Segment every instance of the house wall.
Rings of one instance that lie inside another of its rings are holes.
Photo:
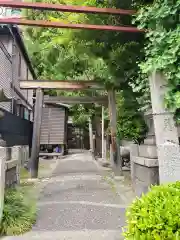
[[[50,105],[46,105],[43,109],[42,117],[41,132],[40,144],[67,144],[66,134],[66,130],[65,125],[66,127],[65,121],[67,122],[65,118],[65,108],[59,107],[55,107]]]
[[[0,87],[3,88],[4,92],[8,98],[12,96],[11,88],[10,85],[12,77],[11,64],[11,57],[10,53],[11,51],[11,47],[9,43],[10,40],[9,40],[8,36],[2,35],[0,35]],[[11,102],[0,102],[0,107],[10,112],[11,110]]]
[[[14,115],[14,114],[7,112],[9,111],[2,110],[0,107],[0,111],[4,113],[4,114],[3,118],[0,118],[0,132],[2,136],[3,140],[7,141],[6,142],[6,146],[11,147],[17,145],[27,145],[31,148],[32,137],[33,127],[33,123],[31,122]]]
[[[21,79],[28,80],[33,80],[32,74],[28,68],[28,67],[21,51],[19,47],[17,42],[14,42],[11,36],[7,34],[5,35],[0,35],[0,73],[1,71],[0,78],[0,85],[4,90],[4,91],[7,96],[16,100],[18,100],[18,104],[20,103],[24,108],[24,116],[20,116],[23,118],[28,119],[30,114],[30,120],[32,120],[32,109],[23,99],[17,92],[20,92],[23,96],[29,103],[32,107],[33,103],[33,91],[31,90],[24,90],[20,89],[20,84],[19,80]],[[18,105],[15,106],[15,103],[9,102],[4,103],[0,102],[0,107],[10,112],[12,111],[12,105],[14,104],[16,110],[14,114],[18,115],[19,117],[20,113],[20,106]],[[18,91],[15,91],[11,88],[11,82],[17,90]],[[13,65],[12,62],[12,58],[13,60]]]
[[[14,76],[15,80],[15,85],[18,90],[29,103],[32,107],[33,103],[33,98],[32,100],[33,95],[33,91],[31,90],[20,89],[20,79],[27,80],[33,80],[33,78],[31,73],[29,70],[25,60],[21,51],[16,42],[16,46],[15,55],[16,55],[15,60],[16,58],[15,65],[15,72],[16,76]],[[22,105],[24,105],[25,109],[24,116],[25,119],[28,119],[28,115],[30,111],[30,120],[32,120],[32,111],[25,101],[23,101],[20,97]],[[15,94],[17,98],[19,98],[18,94]]]
[[[33,106],[33,90],[27,90],[27,98],[29,103]],[[33,80],[33,77],[29,69],[28,72],[28,79],[26,80]],[[32,111],[30,113],[30,121],[33,121],[33,108]]]

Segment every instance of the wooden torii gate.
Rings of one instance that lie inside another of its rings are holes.
[[[12,2],[8,0],[9,1],[0,1],[0,6],[5,7],[18,8],[25,9],[42,10],[40,11],[46,10],[63,12],[82,13],[101,14],[122,15],[132,15],[136,12],[133,10],[116,9],[112,8],[98,8],[94,7],[76,6],[69,6],[60,4],[40,3],[33,3],[13,1]],[[0,21],[1,24],[7,24],[24,25],[40,27],[66,28],[77,29],[99,30],[117,31],[130,32],[144,32],[144,30],[135,28],[137,27],[127,26],[119,26],[101,25],[79,24],[67,24],[59,22],[48,21],[38,20],[26,20],[25,18],[21,19],[17,18],[1,18]]]
[[[54,89],[70,91],[76,91],[90,89],[104,89],[103,85],[90,81],[71,82],[61,81],[47,81],[35,80],[37,81],[29,80],[23,80],[21,81],[20,82],[20,88],[28,90],[29,89],[36,89],[36,97],[34,113],[33,137],[32,143],[31,160],[31,177],[36,178],[38,175],[39,156],[40,146],[41,123],[42,119],[42,114],[43,102],[46,103],[74,103],[72,104],[81,103],[90,103],[95,102],[103,105],[107,105],[108,101],[107,102],[107,97],[67,97],[59,96],[51,97],[44,99],[44,95],[43,91],[49,89]],[[103,128],[102,134],[104,137],[104,123],[102,123],[102,130]],[[92,139],[92,135],[90,138]],[[91,146],[92,148],[92,144],[91,142]],[[102,118],[103,120],[103,115]],[[92,134],[91,132],[90,135]]]
[[[35,179],[38,175],[38,162],[39,152],[40,132],[41,118],[42,114],[43,92],[44,89],[55,89],[68,90],[97,89],[102,89],[102,86],[98,85],[97,83],[84,81],[83,82],[69,81],[34,81],[20,81],[20,87],[24,89],[36,89],[36,96],[35,113],[33,135],[32,149],[31,160],[31,177]],[[57,4],[39,3],[33,3],[9,1],[1,1],[0,6],[6,7],[27,9],[44,10],[67,12],[86,13],[97,14],[127,15],[131,15],[135,13],[133,10],[116,9],[108,8],[83,7],[79,6],[69,6]],[[129,26],[118,26],[100,25],[78,24],[66,24],[59,22],[36,20],[30,20],[14,18],[0,18],[0,24],[23,25],[42,27],[63,28],[79,29],[100,30],[114,31],[133,32],[144,32],[144,30],[140,30],[135,27]],[[115,95],[115,91],[111,90],[108,92],[109,106],[110,117],[111,135],[111,141],[113,153],[113,158],[114,162],[118,165],[120,164],[119,169],[121,172],[122,167],[119,161],[120,157],[120,152],[116,137],[116,112]]]
[[[100,105],[102,105],[101,119],[102,119],[101,127],[102,145],[102,159],[105,159],[105,155],[104,136],[104,107],[108,107],[108,96],[66,96],[45,96],[44,99],[44,104],[63,104],[61,103],[73,105],[76,104],[91,104],[96,103]],[[92,153],[94,156],[95,158],[95,144],[93,138],[93,134],[92,121],[90,117],[89,120],[89,137],[90,149]]]

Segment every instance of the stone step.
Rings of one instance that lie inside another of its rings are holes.
[[[157,157],[157,149],[156,145],[139,145],[139,155],[140,157],[144,157],[152,159],[156,159]]]

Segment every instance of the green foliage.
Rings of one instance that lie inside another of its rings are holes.
[[[23,187],[25,188],[11,188],[6,190],[5,195],[4,204],[3,217],[0,226],[0,234],[3,235],[18,235],[30,230],[36,219],[36,209],[34,200],[27,194],[27,187]]]
[[[139,68],[136,62],[143,58],[143,52],[141,52],[142,44],[144,38],[143,34],[117,32],[99,31],[61,29],[27,28],[26,35],[26,39],[38,77],[43,79],[86,80],[94,80],[100,82],[104,85],[105,90],[113,87],[124,90],[128,86],[136,80]],[[67,23],[88,23],[93,24],[126,25],[131,24],[131,16],[117,16],[70,13],[50,12],[43,13],[38,11],[26,11],[25,15],[31,19],[46,19],[55,21],[59,21]],[[80,0],[71,0],[67,1],[59,0],[47,0],[47,2],[59,3],[73,5],[105,7],[112,7],[130,9],[132,4],[132,0],[122,1],[115,0],[111,1],[106,0],[104,1],[88,0],[84,1]],[[73,122],[85,126],[89,117],[94,115],[100,115],[101,110],[97,104],[93,104],[76,105],[71,108],[71,113],[73,117]],[[142,133],[141,125],[136,122],[135,127],[131,127],[130,131],[135,130],[134,136],[127,128],[119,125],[119,133],[123,132],[123,136],[128,137],[138,138],[138,134]],[[108,94],[104,91],[92,91],[80,92],[58,92],[57,94],[80,96],[98,96]],[[131,118],[128,119],[129,124],[134,125],[131,121],[135,120],[131,111]],[[127,111],[128,105],[122,108]],[[38,0],[38,2],[44,2],[44,0]],[[118,122],[122,123],[121,118]],[[121,114],[123,112],[118,108]]]
[[[157,186],[153,186],[147,194],[142,196],[141,198],[137,198],[132,204],[129,208],[126,213],[127,217],[127,223],[128,225],[125,233],[124,234],[126,240],[161,240],[165,239],[172,240],[176,240],[180,239],[180,200],[179,202],[180,196],[180,181],[172,184],[166,185]]]
[[[175,117],[176,120],[178,125],[179,123],[180,125],[180,108],[178,108],[175,113],[174,119]]]
[[[145,61],[142,61],[140,65],[141,72],[146,76],[150,74],[155,71],[159,71],[163,72],[166,77],[168,81],[169,92],[165,97],[165,102],[167,107],[175,111],[176,109],[180,108],[180,67],[180,30],[179,17],[180,1],[178,0],[173,1],[165,0],[158,0],[153,2],[153,4],[147,5],[143,5],[139,11],[134,21],[139,24],[139,28],[147,29],[146,36],[147,41],[145,47]],[[140,3],[137,1],[137,5]]]
[[[47,77],[55,79],[70,79],[98,80],[102,82],[106,85],[118,84],[122,81],[130,81],[130,79],[133,75],[133,69],[137,67],[136,62],[140,57],[139,51],[142,39],[142,35],[122,33],[117,32],[99,31],[76,30],[66,29],[46,29],[40,28],[36,29],[32,28],[27,29],[26,39],[28,43],[29,49],[32,54],[33,60],[35,66],[39,77]],[[111,24],[124,24],[126,25],[131,23],[131,18],[128,16],[123,16],[120,18],[117,16],[95,15],[91,15],[72,13],[46,12],[46,13],[29,11],[25,13],[29,18],[38,19],[44,19],[72,23]],[[84,1],[78,0],[65,1],[61,0],[47,1],[48,2],[52,2],[75,5],[105,7],[109,7],[109,1],[104,1],[100,4],[95,0],[88,0]],[[113,6],[118,7],[131,8],[131,0],[125,2],[111,1]]]
[[[149,80],[147,74],[143,74],[139,71],[137,78],[135,79],[133,83],[131,83],[131,87],[132,87],[134,94],[135,92],[137,96],[136,98],[139,104],[140,109],[143,113],[144,112],[148,111],[151,107],[151,98],[150,93]]]
[[[130,90],[127,94],[127,89],[126,91],[118,93],[117,96],[117,106],[118,110],[117,112],[117,116],[118,122],[117,120],[118,137],[121,139],[133,140],[135,142],[139,142],[144,138],[147,131],[147,127],[144,120],[142,113],[139,110],[139,105],[133,95],[134,94],[130,94]]]

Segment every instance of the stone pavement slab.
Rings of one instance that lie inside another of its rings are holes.
[[[118,209],[113,207],[100,205],[94,206],[96,205],[79,204],[78,202],[69,204],[69,202],[59,203],[54,204],[52,201],[52,204],[44,205],[40,206],[39,216],[36,224],[32,230],[39,231],[37,230],[46,231],[56,231],[81,230],[85,229],[96,230],[102,229],[104,230],[109,229],[114,230],[119,229],[120,232],[122,227],[124,223],[124,209],[120,208]]]
[[[117,193],[108,181],[105,176],[107,173],[100,168],[95,160],[93,160],[89,152],[81,152],[79,153],[72,154],[63,159],[59,159],[59,162],[50,178],[46,179],[46,183],[41,191],[38,203],[38,215],[36,223],[33,227],[32,231],[21,236],[15,237],[6,237],[5,240],[13,240],[17,239],[22,240],[39,239],[68,240],[114,240],[123,239],[121,236],[122,228],[125,223],[125,210],[128,200],[125,193],[130,190],[120,183],[122,192],[122,194]]]
[[[41,239],[43,240],[47,240],[51,239],[56,240],[120,240],[122,239],[119,233],[119,231],[106,230],[106,231],[101,230],[97,231],[99,230],[92,231],[94,230],[85,230],[83,231],[52,231],[40,232],[42,231],[33,232],[26,234],[23,236],[12,237],[8,237],[8,240],[31,240],[29,239],[37,240]]]

